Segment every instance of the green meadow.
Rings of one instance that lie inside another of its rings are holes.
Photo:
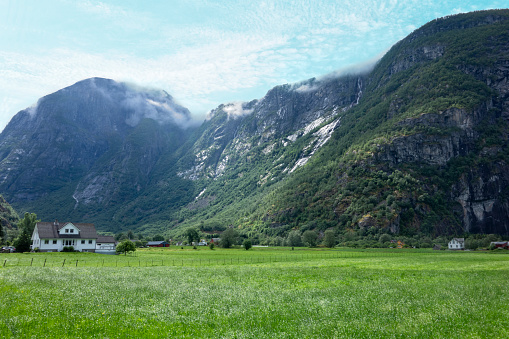
[[[140,249],[135,255],[119,256],[79,253],[0,254],[0,338],[329,338],[506,338],[509,330],[509,255],[502,252],[461,252],[414,250],[382,250],[257,248],[247,251],[240,249],[165,249]]]

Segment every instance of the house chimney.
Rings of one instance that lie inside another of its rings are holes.
[[[55,219],[54,226],[59,226],[59,223],[57,219]]]

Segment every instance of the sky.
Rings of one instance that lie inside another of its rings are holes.
[[[508,7],[507,0],[313,0],[303,1],[195,0],[102,0],[0,0],[0,131],[17,112],[35,104],[39,98],[90,77],[103,77],[167,91],[178,102],[189,109],[197,119],[204,118],[207,112],[222,103],[246,101],[263,97],[268,90],[277,85],[296,82],[371,63],[380,58],[394,44],[427,22],[439,17],[476,10]]]

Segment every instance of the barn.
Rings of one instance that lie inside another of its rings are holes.
[[[168,247],[171,245],[165,241],[149,241],[148,243],[147,241],[147,246],[150,247]]]

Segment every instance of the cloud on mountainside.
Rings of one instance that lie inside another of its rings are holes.
[[[227,104],[222,108],[228,115],[230,117],[234,118],[243,116],[251,114],[254,110],[252,109],[246,109],[245,107],[245,103],[243,102],[233,102]]]

